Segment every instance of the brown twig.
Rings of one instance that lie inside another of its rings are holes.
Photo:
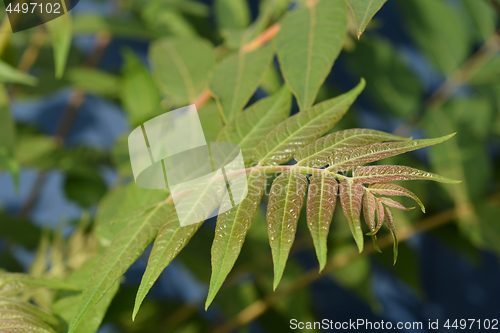
[[[43,26],[39,26],[31,37],[30,41],[27,48],[25,50],[22,55],[18,65],[18,70],[28,73],[35,62],[39,54],[41,48],[45,42],[47,33]]]
[[[261,34],[251,41],[241,47],[241,52],[244,53],[250,52],[255,50],[261,47],[271,40],[276,36],[279,31],[281,27],[279,23],[275,23],[275,24],[271,26],[267,29]]]
[[[201,108],[204,104],[208,102],[211,98],[212,97],[210,91],[207,89],[203,91],[194,102],[194,103],[197,109]]]

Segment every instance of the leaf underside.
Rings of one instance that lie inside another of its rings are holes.
[[[199,228],[202,223],[191,224],[185,227],[181,227],[177,213],[174,208],[166,217],[159,231],[153,246],[144,275],[143,276],[137,293],[132,317],[135,318],[144,299],[151,288],[162,272],[184,247]]]
[[[332,220],[337,198],[338,184],[334,176],[327,173],[322,173],[318,175],[313,175],[310,179],[307,202],[307,222],[313,241],[320,266],[320,272],[324,269],[327,259],[327,241],[330,225]]]
[[[268,235],[271,248],[274,266],[274,276],[273,289],[275,289],[281,280],[289,253],[295,237],[296,229],[307,186],[307,179],[305,175],[297,172],[289,171],[285,171],[275,179],[271,188],[267,212]]]
[[[289,118],[276,127],[257,147],[255,153],[255,160],[259,160],[259,164],[270,165],[276,165],[286,162],[291,159],[296,151],[301,148],[320,137],[324,134],[340,120],[363,89],[365,85],[364,79],[359,84],[349,92],[316,105],[306,110],[300,112]]]
[[[360,219],[361,207],[362,207],[363,187],[360,183],[356,183],[351,179],[345,178],[340,181],[340,192],[339,190],[340,199],[344,214],[348,221],[350,229],[359,251],[362,252],[364,242]]]
[[[404,141],[410,139],[379,131],[367,129],[349,129],[336,132],[325,136],[313,142],[297,151],[294,158],[298,163],[300,165],[311,167],[322,167],[329,164],[332,153],[338,149],[347,148],[354,148],[368,145],[373,143],[391,141]]]
[[[266,185],[266,179],[265,175],[256,171],[252,171],[248,177],[248,192],[237,206],[230,209],[222,213],[218,216],[214,239],[212,247],[212,275],[210,283],[210,287],[205,307],[208,308],[237,259],[241,250],[246,234],[254,219]],[[246,180],[246,175],[242,175],[232,182],[230,186],[237,186],[241,183]],[[230,199],[227,195],[222,202],[221,208],[231,204]]]
[[[253,161],[253,153],[256,146],[278,125],[287,119],[290,113],[291,103],[291,94],[285,85],[277,94],[258,101],[240,113],[223,128],[216,141],[223,142],[232,142],[238,144],[241,150],[246,165],[250,165]]]

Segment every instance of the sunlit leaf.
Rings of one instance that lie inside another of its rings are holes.
[[[219,64],[214,72],[210,85],[211,91],[217,96],[227,121],[235,117],[245,106],[257,88],[263,77],[266,70],[271,62],[273,53],[273,47],[267,46],[251,52],[241,52],[232,54],[227,57]]]
[[[0,331],[8,333],[11,332],[22,332],[45,333],[54,333],[54,330],[48,330],[35,324],[31,321],[26,319],[22,320],[23,319],[10,319],[12,320],[0,318]]]
[[[206,301],[205,308],[208,308],[233,266],[240,253],[246,234],[254,219],[266,185],[266,178],[264,174],[257,171],[249,173],[248,180],[248,192],[244,198],[237,198],[241,202],[236,206],[224,212],[218,216],[213,245],[212,246],[212,274],[208,296]],[[241,175],[231,182],[231,187],[236,186],[246,185],[246,175]],[[232,205],[230,198],[227,194],[221,204],[221,208]]]
[[[428,172],[404,166],[392,165],[381,165],[377,166],[372,166],[360,167],[354,170],[353,175],[353,180],[360,183],[375,183],[391,181],[406,180],[431,180],[446,183],[452,183],[456,184],[461,182],[459,181],[450,179]]]
[[[281,28],[276,38],[276,45],[278,57],[285,80],[295,95],[300,109],[304,110],[310,107],[314,102],[319,89],[329,72],[342,47],[347,28],[347,8],[345,0],[323,0],[314,5],[309,5],[291,12],[281,23]]]
[[[249,107],[239,114],[223,128],[216,141],[225,142],[232,142],[237,144],[241,149],[245,164],[249,165],[252,161],[254,149],[276,126],[285,120],[289,116],[291,107],[291,94],[287,88],[283,87],[277,94],[260,100]]]
[[[55,327],[59,326],[59,321],[55,316],[44,310],[28,302],[17,299],[12,298],[0,297],[0,311],[5,310],[15,310],[23,313],[30,316],[38,318],[47,323]]]
[[[361,226],[360,218],[362,203],[362,199],[364,190],[362,185],[353,181],[352,179],[345,178],[340,181],[340,199],[343,211],[348,221],[350,229],[359,251],[362,252],[364,243],[363,236],[363,232]]]
[[[377,183],[373,184],[370,184],[369,188],[372,193],[383,195],[392,196],[405,196],[411,198],[416,201],[421,208],[422,212],[426,213],[425,212],[425,208],[423,204],[417,196],[412,192],[405,188],[395,184],[387,183]]]
[[[303,174],[291,171],[286,171],[277,177],[273,183],[271,188],[267,210],[268,235],[271,248],[274,266],[274,275],[273,290],[277,287],[283,274],[287,259],[295,237],[296,229],[299,216],[302,206],[307,185],[307,178]]]
[[[132,317],[135,318],[145,297],[162,272],[177,255],[188,242],[198,229],[202,223],[191,224],[184,227],[180,225],[176,210],[171,210],[159,231],[149,258],[146,270],[142,278],[136,298]]]
[[[329,230],[335,208],[337,197],[338,185],[335,177],[327,173],[322,173],[318,175],[313,175],[310,179],[310,183],[308,192],[307,207],[307,223],[313,239],[313,241],[320,266],[320,272],[325,267],[327,259],[327,242]]]
[[[338,149],[345,148],[353,148],[368,145],[373,143],[389,141],[402,141],[410,139],[397,136],[392,134],[374,130],[366,129],[349,129],[336,132],[323,137],[298,150],[294,157],[300,165],[311,167],[323,167],[329,163],[332,152]]]
[[[352,90],[344,94],[316,105],[306,110],[300,112],[289,118],[276,127],[257,147],[255,158],[261,164],[274,165],[284,163],[291,159],[296,151],[301,148],[320,137],[338,122],[347,111],[356,98],[363,89],[365,85],[363,78],[360,83]]]
[[[372,18],[380,9],[384,4],[388,0],[348,0],[348,3],[353,14],[356,20],[358,33],[358,38],[359,38]]]
[[[376,161],[382,159],[436,144],[447,140],[455,135],[455,133],[438,138],[416,140],[400,142],[375,143],[364,147],[348,148],[340,149],[333,152],[328,169],[334,171],[345,171],[350,170],[357,166]]]

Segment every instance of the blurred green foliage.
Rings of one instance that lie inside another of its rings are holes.
[[[300,112],[347,89],[331,76],[324,82],[337,58],[354,79],[366,78],[366,88],[361,97],[364,110],[367,103],[380,120],[399,124],[393,133],[399,136],[438,137],[457,132],[454,138],[417,154],[393,156],[384,163],[425,169],[462,182],[456,185],[414,182],[407,185],[424,202],[429,219],[418,210],[402,214],[394,212],[395,223],[404,241],[419,231],[431,231],[435,236],[472,261],[477,260],[478,249],[500,254],[499,194],[500,90],[500,36],[497,31],[500,1],[488,0],[390,0],[411,39],[413,56],[378,31],[385,23],[376,14],[386,0],[262,0],[254,11],[245,0],[215,0],[211,6],[192,0],[112,0],[113,15],[90,13],[67,14],[42,26],[13,34],[0,29],[0,167],[17,181],[21,167],[40,171],[60,170],[65,174],[64,190],[66,197],[83,209],[81,221],[71,221],[75,231],[67,239],[61,230],[42,230],[29,221],[29,213],[13,216],[0,212],[0,235],[4,241],[31,249],[38,247],[29,274],[17,275],[21,268],[12,255],[2,253],[0,265],[12,273],[0,272],[0,331],[15,320],[16,329],[43,332],[67,332],[73,323],[72,332],[95,333],[102,321],[115,323],[124,332],[204,332],[214,328],[197,310],[201,304],[166,304],[147,297],[133,323],[131,319],[137,286],[119,288],[122,273],[143,253],[168,215],[166,191],[144,190],[133,184],[125,135],[117,139],[111,151],[64,145],[64,139],[72,124],[61,120],[54,136],[46,136],[40,129],[14,122],[10,109],[12,103],[46,97],[67,87],[74,91],[65,114],[71,116],[86,95],[96,95],[121,106],[131,128],[174,108],[196,103],[207,142],[238,137],[242,133],[220,132],[224,128],[248,129],[234,125],[235,119],[248,104],[249,124],[258,123],[264,106],[277,112],[272,128],[254,126],[267,134],[283,120],[278,106],[271,104],[285,84],[294,95]],[[381,307],[370,285],[372,270],[368,255],[374,252],[370,246],[361,256],[357,253],[348,224],[338,205],[328,236],[328,257],[324,272],[306,271],[293,254],[305,252],[314,259],[314,245],[307,229],[305,208],[298,219],[298,231],[281,285],[273,295],[273,265],[266,226],[265,205],[268,199],[269,188],[248,232],[241,254],[213,302],[227,322],[219,324],[223,333],[235,327],[246,333],[248,323],[259,316],[261,324],[272,332],[288,329],[289,320],[310,321],[317,320],[308,285],[320,277],[329,277],[364,300],[376,311]],[[388,230],[383,229],[378,239],[384,253],[372,256],[424,298],[418,255],[410,245],[401,243],[397,265],[387,248],[393,243]],[[214,236],[214,228],[201,228],[177,257],[199,281],[210,283],[210,249]],[[110,72],[98,68],[98,57],[113,38],[149,43],[147,64],[132,48],[121,49],[123,64]],[[362,126],[362,112],[355,108],[337,124],[335,131]],[[88,56],[72,42],[74,37],[94,35],[95,45]],[[111,189],[106,187],[101,170],[110,167],[119,173]],[[251,104],[264,93],[275,97]],[[82,319],[75,325],[74,318],[78,312]],[[4,14],[2,27],[8,25]],[[103,298],[89,296],[91,291]]]

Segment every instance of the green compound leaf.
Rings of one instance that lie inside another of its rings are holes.
[[[245,164],[248,165],[252,162],[255,147],[279,124],[289,117],[291,106],[291,94],[287,87],[283,87],[279,92],[274,95],[258,101],[240,113],[224,127],[216,140],[220,142],[232,142],[237,144],[241,149]]]
[[[359,251],[362,252],[364,243],[363,236],[363,232],[361,226],[360,218],[362,203],[362,199],[364,190],[362,185],[353,181],[351,178],[343,178],[340,182],[340,199],[344,214],[348,221],[350,229]]]
[[[234,53],[223,60],[216,69],[210,84],[211,91],[217,96],[227,121],[235,117],[243,108],[248,102],[263,78],[266,70],[271,62],[274,51],[270,45],[252,52],[244,53],[245,52]]]
[[[394,255],[394,262],[392,263],[396,264],[397,259],[398,255],[398,241],[397,236],[396,229],[393,216],[392,213],[389,208],[385,207],[384,208],[385,222],[391,233],[394,241],[393,249]]]
[[[358,39],[364,31],[366,27],[373,17],[381,8],[387,0],[348,0],[349,6],[354,16],[356,21],[358,34]]]
[[[391,181],[408,180],[431,180],[444,183],[451,183],[456,184],[461,182],[459,181],[450,179],[428,172],[406,166],[390,165],[378,165],[376,166],[372,166],[360,167],[354,170],[352,179],[357,182],[367,184]]]
[[[418,149],[436,144],[447,140],[455,135],[455,133],[438,138],[416,140],[401,142],[375,143],[367,146],[354,148],[346,148],[335,151],[332,155],[330,165],[328,170],[335,171],[345,171],[353,169],[355,167],[382,159]]]
[[[134,320],[145,297],[161,273],[185,246],[201,225],[203,223],[197,223],[182,227],[179,222],[177,214],[174,208],[169,214],[159,231],[149,258],[147,267],[140,284],[136,297],[132,318]]]
[[[276,38],[276,45],[278,57],[284,78],[296,97],[300,110],[304,110],[310,107],[314,102],[319,89],[326,78],[335,60],[342,49],[343,43],[347,30],[347,7],[344,0],[323,0],[315,5],[302,8],[291,12],[281,23],[281,28]]]
[[[249,174],[248,181],[248,192],[237,206],[222,213],[218,216],[214,239],[211,252],[212,254],[212,273],[209,291],[205,306],[206,309],[210,305],[224,281],[234,265],[243,245],[247,232],[251,225],[254,219],[266,185],[266,175],[257,171],[254,171]],[[246,179],[246,175],[241,175],[231,182],[231,186],[240,187]],[[221,204],[221,208],[232,204],[230,198],[227,194]]]
[[[306,110],[300,112],[289,118],[276,127],[259,145],[256,149],[255,158],[260,164],[273,165],[284,163],[291,159],[296,151],[320,137],[324,134],[339,121],[346,112],[363,89],[366,81],[362,80],[355,88],[348,92],[335,98],[325,101]]]
[[[376,183],[369,186],[370,192],[377,194],[391,196],[405,196],[411,198],[417,202],[421,209],[424,214],[425,212],[425,208],[423,204],[419,198],[412,192],[405,188],[395,184],[387,183]]]
[[[209,77],[214,67],[215,61],[215,57],[213,51],[213,46],[208,42],[202,39],[190,38],[165,38],[153,42],[149,51],[149,57],[151,61],[154,75],[161,92],[172,101],[174,105],[181,106],[188,104],[193,103],[196,99],[208,85]]]
[[[70,326],[69,333],[73,333],[84,316],[103,298],[106,293],[135,261],[156,236],[163,222],[171,210],[171,205],[160,203],[154,207],[148,209],[134,219],[115,237],[110,245],[105,251],[84,292],[77,312]]]
[[[282,277],[288,256],[294,240],[296,231],[297,224],[307,187],[307,179],[305,175],[297,172],[287,171],[279,175],[272,184],[267,211],[268,235],[271,248],[274,266],[274,276],[273,289],[276,289]]]
[[[359,129],[351,129],[339,131],[325,136],[300,149],[293,158],[298,161],[298,165],[312,167],[323,167],[329,163],[332,152],[338,149],[345,148],[352,148],[364,146],[374,143],[389,141],[400,141],[411,140],[411,138],[405,138],[388,133],[367,129]]]
[[[310,179],[307,202],[307,223],[312,237],[316,252],[317,257],[320,264],[320,272],[324,269],[327,259],[327,242],[329,230],[335,208],[338,188],[338,184],[334,176],[327,173],[322,173],[318,175],[313,175]]]

